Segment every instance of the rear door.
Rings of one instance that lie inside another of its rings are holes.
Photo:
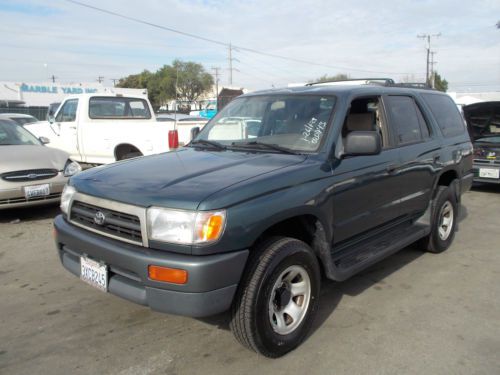
[[[400,203],[399,208],[401,216],[411,216],[424,212],[430,202],[435,172],[440,164],[440,152],[441,142],[434,132],[415,98],[411,96],[397,95],[388,95],[383,98],[390,126],[394,129],[394,142],[397,146],[399,153],[399,165],[394,174],[400,190]]]

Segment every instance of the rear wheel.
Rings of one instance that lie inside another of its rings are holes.
[[[262,245],[256,251],[248,266],[233,305],[232,317],[230,327],[238,341],[248,348],[268,357],[279,357],[294,349],[304,340],[312,324],[318,301],[320,285],[320,271],[318,262],[314,254],[307,244],[296,239],[275,237]]]
[[[453,189],[449,186],[440,186],[433,205],[432,220],[432,229],[430,235],[426,237],[422,240],[422,245],[427,251],[435,253],[440,253],[446,250],[451,244],[454,238],[455,234],[458,210],[458,204]]]

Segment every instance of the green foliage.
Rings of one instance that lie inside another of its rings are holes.
[[[313,82],[317,83],[326,82],[340,81],[349,79],[349,76],[346,74],[340,73],[333,76],[324,75],[313,81]]]
[[[436,72],[434,74],[434,88],[440,91],[446,92],[448,88],[448,84],[447,80],[443,78]]]
[[[177,86],[177,96],[179,100],[192,101],[196,100],[201,94],[211,89],[213,82],[212,76],[206,72],[202,65],[194,62],[185,62],[178,60],[174,60],[172,65],[165,65],[153,73],[146,70],[139,74],[130,75],[119,80],[117,87],[128,88],[145,88],[148,90],[149,98],[155,110],[170,100],[176,99],[176,84]]]

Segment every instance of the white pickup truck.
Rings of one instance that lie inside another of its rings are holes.
[[[67,151],[72,159],[80,162],[92,164],[103,164],[137,156],[154,154],[169,151],[171,147],[177,147],[173,144],[169,144],[169,131],[175,130],[176,124],[172,122],[157,122],[151,106],[146,97],[136,96],[127,96],[105,93],[107,94],[85,94],[69,96],[62,102],[55,114],[48,122],[37,123],[24,127],[39,137],[43,136],[50,140],[49,146]],[[179,132],[180,144],[189,142],[189,132],[187,128]]]

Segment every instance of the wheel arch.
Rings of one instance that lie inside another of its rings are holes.
[[[130,143],[123,142],[118,144],[114,147],[114,156],[116,161],[120,160],[120,156],[122,156],[128,153],[134,152],[138,152],[142,154],[143,154],[141,150],[136,146]]]
[[[318,259],[322,273],[329,278],[333,278],[333,265],[330,252],[331,236],[326,225],[326,220],[322,220],[320,216],[314,213],[306,211],[283,217],[269,225],[263,230],[253,243],[252,248],[256,247],[268,238],[278,236],[294,238],[304,242],[309,245]]]

